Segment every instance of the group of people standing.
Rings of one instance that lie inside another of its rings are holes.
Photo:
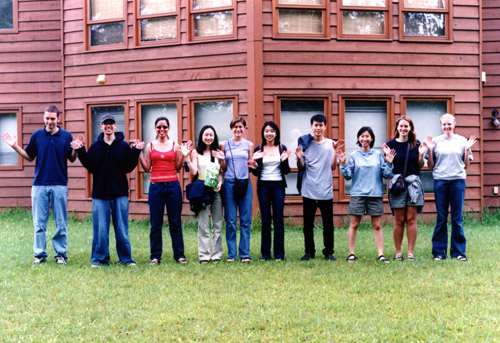
[[[155,120],[156,139],[147,144],[136,139],[130,144],[124,141],[124,133],[116,132],[116,119],[108,113],[101,117],[101,133],[87,151],[82,134],[75,138],[58,126],[60,113],[56,106],[49,106],[44,113],[45,127],[35,132],[24,150],[17,144],[17,137],[3,132],[2,139],[27,161],[36,160],[32,196],[35,237],[33,266],[46,261],[46,226],[50,206],[55,217],[56,231],[52,239],[56,262],[62,265],[67,264],[67,161],[74,162],[77,157],[93,177],[92,200],[93,234],[91,261],[93,267],[110,264],[109,229],[111,220],[115,230],[116,246],[119,263],[134,266],[128,230],[129,193],[127,175],[140,163],[144,170],[151,173],[148,197],[150,221],[150,265],[159,265],[163,259],[162,228],[166,209],[175,262],[188,263],[184,251],[181,215],[183,198],[177,172],[184,166],[196,180],[207,180],[209,172],[216,171],[215,182],[204,190],[210,193],[210,200],[198,212],[198,257],[201,264],[221,260],[223,255],[222,238],[223,218],[226,224],[227,262],[233,262],[238,258],[244,263],[251,262],[250,245],[253,193],[249,174],[257,175],[257,192],[262,225],[261,262],[274,258],[277,262],[285,259],[284,228],[284,215],[286,176],[290,171],[289,159],[292,151],[281,143],[279,126],[271,121],[265,122],[261,131],[262,144],[256,146],[245,138],[246,121],[243,117],[235,117],[230,124],[232,138],[220,143],[214,126],[206,125],[200,130],[196,146],[189,142],[179,144],[168,137],[170,122],[165,116]],[[388,188],[390,206],[395,218],[393,234],[396,253],[393,260],[403,261],[402,247],[405,225],[408,242],[407,260],[415,260],[414,249],[417,236],[416,216],[424,207],[424,190],[419,176],[426,159],[433,173],[437,215],[436,226],[432,240],[434,260],[446,259],[448,242],[447,226],[448,208],[451,208],[452,229],[450,256],[467,262],[463,221],[466,169],[472,157],[471,148],[477,140],[473,135],[468,139],[454,133],[455,117],[447,113],[440,118],[443,135],[434,138],[429,136],[422,142],[417,140],[413,121],[405,115],[396,121],[393,139],[383,144],[381,151],[374,149],[375,135],[371,127],[361,127],[357,134],[358,149],[347,156],[343,150],[344,141],[326,138],[327,120],[321,113],[310,118],[311,133],[300,137],[295,152],[298,170],[297,187],[303,198],[303,227],[305,250],[302,260],[315,258],[314,222],[318,206],[322,216],[324,248],[322,252],[326,260],[334,261],[333,193],[332,172],[339,163],[341,176],[351,181],[349,209],[350,223],[348,232],[349,262],[356,262],[355,247],[357,230],[363,216],[370,215],[379,261],[386,263],[382,230],[383,200],[383,179],[391,179]],[[237,229],[238,217],[240,237],[237,245]]]

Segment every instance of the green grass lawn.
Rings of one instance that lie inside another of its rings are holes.
[[[468,263],[452,260],[433,262],[431,254],[432,227],[421,225],[415,253],[417,262],[393,262],[394,250],[390,225],[384,227],[386,254],[392,261],[387,265],[376,261],[376,251],[371,228],[364,224],[358,234],[356,250],[359,262],[347,264],[347,228],[337,228],[335,232],[337,262],[329,262],[319,258],[306,262],[298,261],[303,253],[303,237],[300,229],[288,229],[286,233],[286,261],[257,262],[260,255],[260,230],[252,231],[251,249],[253,260],[248,266],[238,262],[201,265],[197,262],[197,232],[194,224],[187,224],[183,230],[188,266],[173,262],[168,230],[164,230],[164,263],[156,267],[149,267],[149,228],[147,222],[132,222],[130,227],[133,255],[139,266],[129,267],[114,264],[108,267],[90,268],[90,255],[92,235],[91,221],[69,220],[69,265],[63,268],[55,264],[50,240],[48,247],[50,257],[44,265],[31,267],[33,232],[30,213],[18,209],[0,214],[0,342],[327,342],[500,342],[500,213],[490,214],[483,223],[467,220],[465,231],[468,239]],[[316,230],[316,247],[322,249],[322,230]],[[111,259],[117,261],[112,239]],[[54,227],[51,218],[49,236],[53,235]]]

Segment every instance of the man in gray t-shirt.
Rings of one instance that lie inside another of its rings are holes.
[[[335,142],[325,137],[327,118],[321,114],[317,114],[310,119],[311,125],[312,135],[306,135],[309,137],[299,139],[299,144],[296,150],[297,164],[299,170],[303,171],[301,193],[303,197],[303,217],[304,223],[303,228],[305,244],[305,254],[300,260],[308,260],[315,257],[314,230],[314,221],[317,208],[319,207],[321,213],[323,225],[323,233],[324,247],[323,252],[325,259],[332,260],[336,260],[334,253],[333,201],[333,195],[332,172],[336,167],[336,156],[335,149],[339,142]],[[305,141],[307,145],[303,144]]]

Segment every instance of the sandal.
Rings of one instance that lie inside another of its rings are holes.
[[[416,259],[414,255],[408,255],[407,258],[408,261],[415,261]]]
[[[248,263],[252,260],[249,258],[241,258],[241,262],[244,263]]]
[[[467,257],[462,255],[459,255],[455,258],[458,260],[463,262],[467,262],[468,261]]]
[[[199,260],[200,264],[207,264],[210,262],[207,260],[200,260],[200,262]]]
[[[176,262],[182,264],[187,264],[188,262],[186,258],[182,257],[178,259],[177,258]]]
[[[390,263],[389,259],[385,258],[385,256],[383,255],[381,255],[377,257],[378,261],[385,263]]]
[[[150,262],[150,266],[160,265],[158,264],[160,264],[160,260],[155,258],[156,259],[152,259]]]
[[[346,261],[349,262],[354,262],[359,259],[353,254],[351,254],[347,257]]]
[[[397,261],[403,261],[403,255],[399,254],[397,254],[396,256],[395,254],[394,260]],[[409,260],[409,257],[408,258]]]
[[[227,258],[226,262],[227,261],[229,263],[231,263],[235,261],[235,259],[233,258]]]

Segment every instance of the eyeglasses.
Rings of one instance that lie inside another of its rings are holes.
[[[159,125],[155,127],[157,128],[155,129],[167,129],[170,127],[166,126],[163,126]]]

